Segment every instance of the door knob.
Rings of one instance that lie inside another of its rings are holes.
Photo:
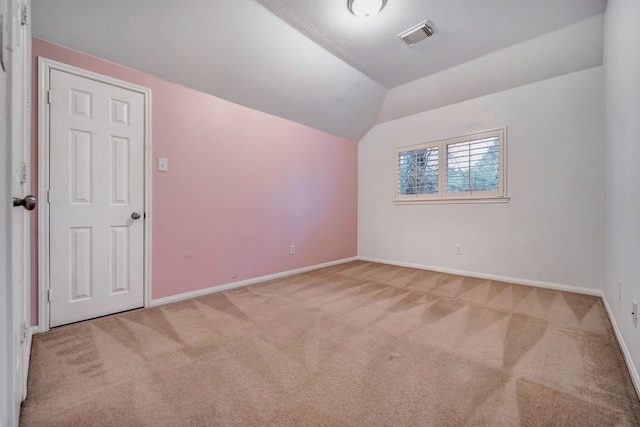
[[[137,220],[142,216],[139,213],[135,212],[134,211],[131,215],[131,218],[135,220]]]
[[[37,203],[35,197],[31,195],[28,195],[22,199],[13,197],[13,206],[16,207],[23,206],[26,210],[30,211],[34,209],[35,209]]]

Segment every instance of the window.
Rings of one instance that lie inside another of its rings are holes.
[[[396,203],[445,202],[467,202],[475,200],[489,202],[509,201],[506,195],[506,152],[505,129],[490,131],[408,147],[403,147],[396,150]]]

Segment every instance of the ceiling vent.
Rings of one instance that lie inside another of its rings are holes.
[[[428,26],[428,21],[423,21],[425,22],[420,23],[399,34],[398,37],[402,38],[409,46],[411,46],[433,35],[434,33],[432,27]]]

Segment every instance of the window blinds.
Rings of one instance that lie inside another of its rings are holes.
[[[437,194],[439,190],[439,147],[429,147],[400,152],[397,157],[398,165],[398,195],[420,195]]]
[[[499,191],[499,138],[495,137],[478,139],[462,142],[447,144],[446,189],[447,193],[468,193],[488,191]]]

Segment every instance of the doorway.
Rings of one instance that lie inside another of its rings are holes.
[[[40,57],[39,64],[40,89],[39,158],[41,207],[39,217],[40,291],[39,314],[40,332],[53,327],[146,306],[149,300],[150,221],[150,90],[105,76]]]

